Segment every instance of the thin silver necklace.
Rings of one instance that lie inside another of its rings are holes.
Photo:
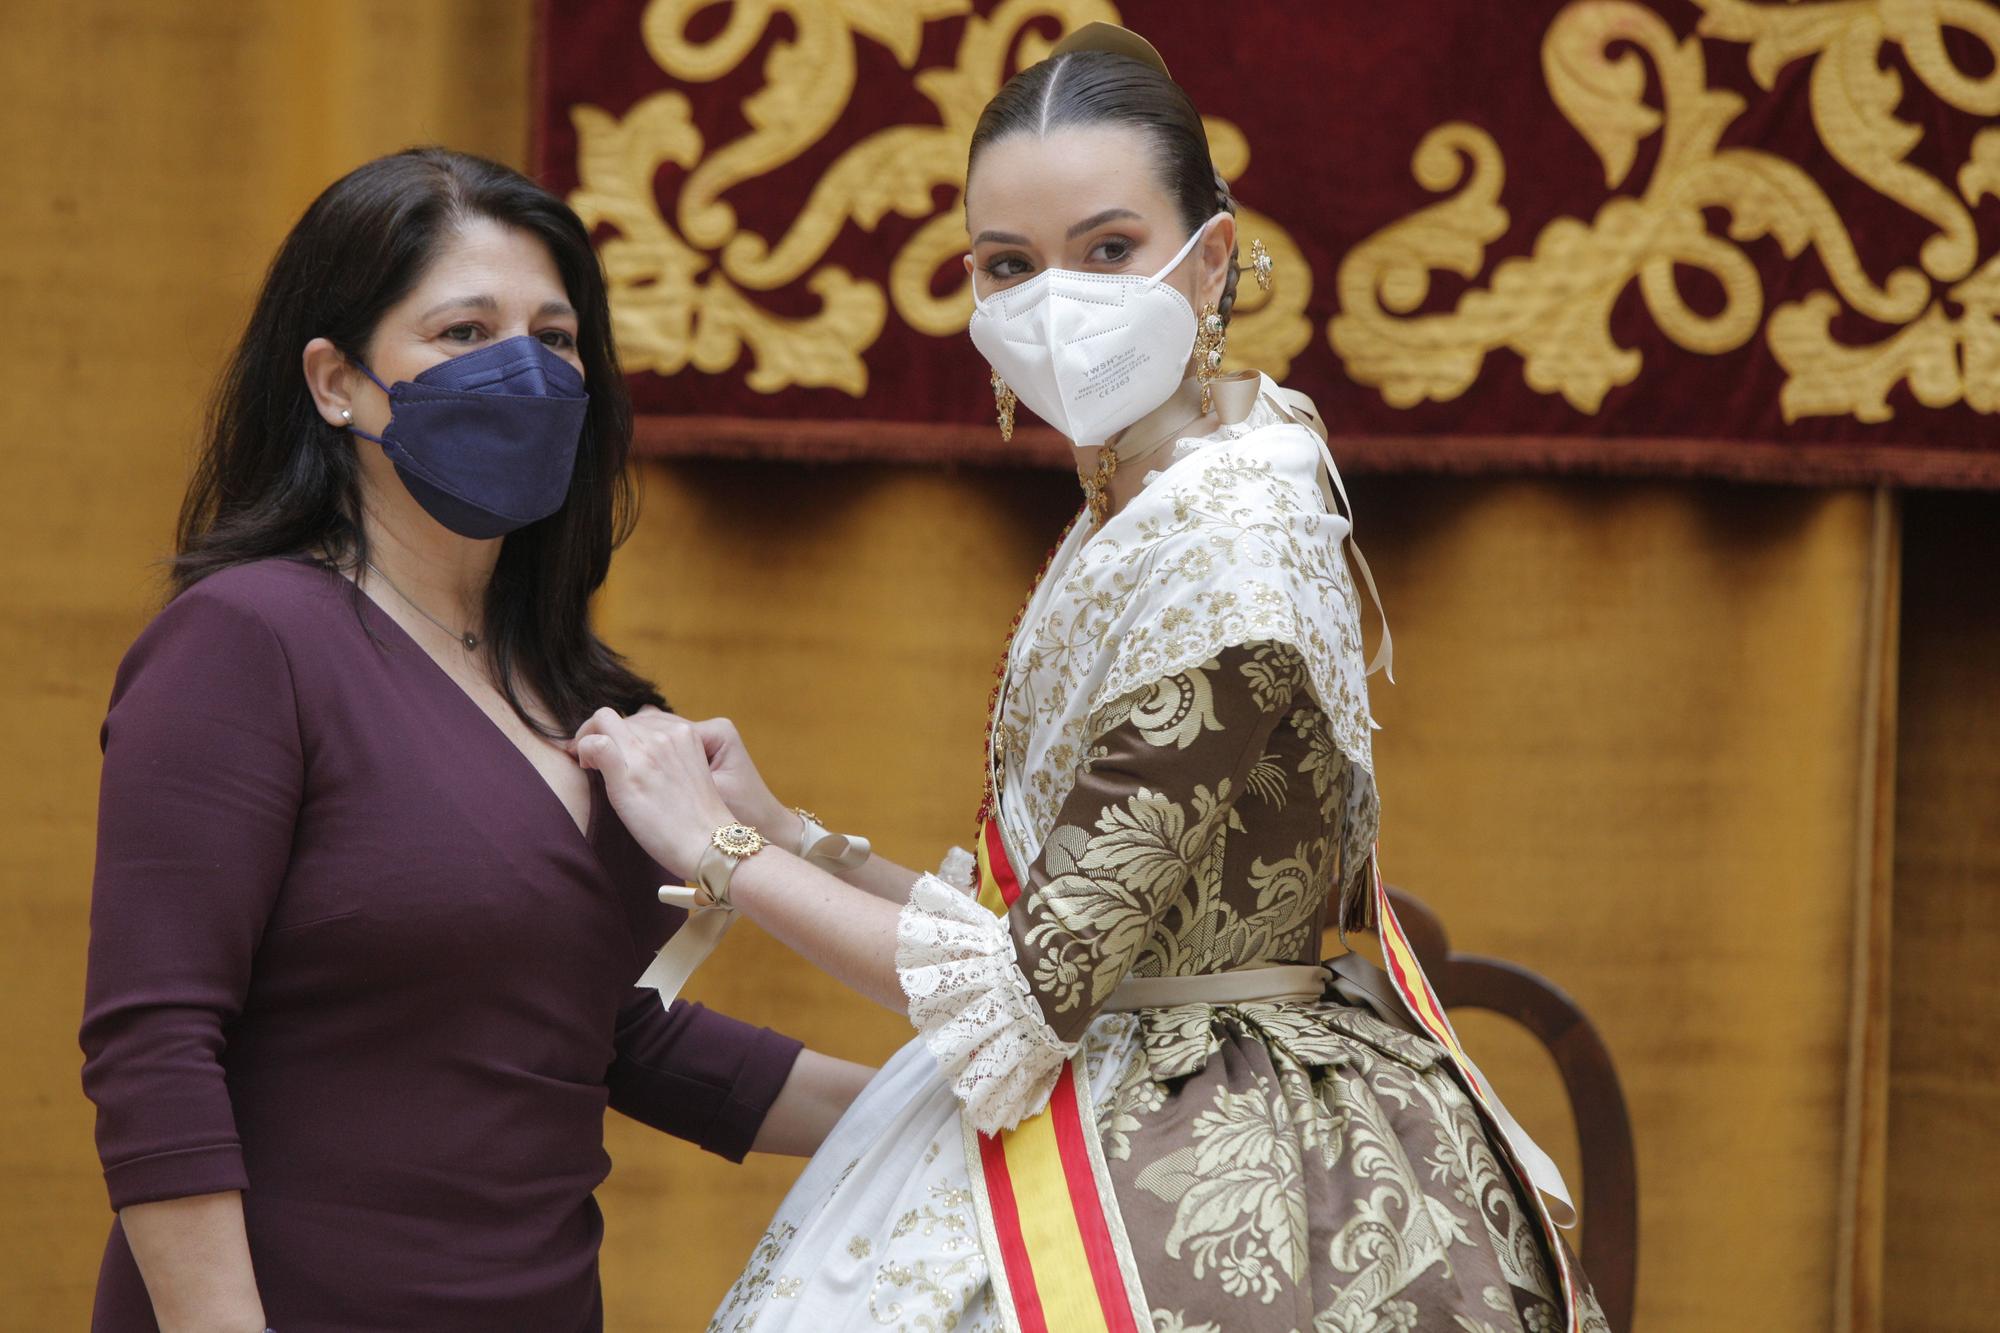
[[[438,628],[456,639],[469,651],[477,650],[480,643],[479,637],[471,632],[458,631],[439,619],[406,594],[382,571],[370,561],[364,560],[365,566],[383,581],[385,585],[412,609]]]

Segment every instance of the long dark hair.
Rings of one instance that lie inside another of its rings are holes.
[[[975,127],[969,152],[968,173],[987,144],[1021,133],[1041,135],[1063,127],[1110,124],[1134,127],[1146,133],[1156,148],[1156,165],[1189,233],[1219,212],[1236,213],[1236,203],[1225,178],[1215,169],[1202,120],[1185,91],[1164,72],[1143,60],[1110,51],[1086,50],[1056,55],[1015,74],[986,105]],[[1239,277],[1234,253],[1218,309],[1226,321],[1233,306]]]
[[[300,366],[306,343],[323,336],[350,359],[362,359],[381,316],[414,288],[447,240],[469,219],[483,218],[533,234],[547,246],[578,315],[577,347],[589,388],[589,409],[566,502],[558,513],[506,537],[484,600],[485,640],[497,680],[518,715],[544,734],[568,734],[600,705],[626,712],[663,701],[653,684],[635,673],[590,630],[587,606],[637,515],[628,467],[632,414],[616,359],[605,283],[586,230],[572,209],[534,182],[502,164],[436,147],[422,147],[377,159],[340,178],[314,201],[283,243],[209,410],[204,447],[181,510],[172,578],[176,596],[219,569],[271,557],[310,557],[353,570],[369,557],[360,517],[357,443],[321,419]],[[520,684],[534,691],[548,714],[540,719],[524,707]]]

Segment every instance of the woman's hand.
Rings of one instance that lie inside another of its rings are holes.
[[[758,829],[768,839],[789,847],[798,844],[799,818],[776,798],[759,773],[733,723],[724,717],[690,723],[704,744],[713,782],[735,818]],[[650,706],[637,712],[630,720],[636,727],[650,725],[654,719],[673,716]]]
[[[576,733],[574,748],[579,765],[602,773],[612,805],[639,845],[668,871],[691,881],[716,829],[736,819],[710,775],[708,750],[694,723],[653,709],[628,721],[610,708],[599,709]]]
[[[642,848],[670,872],[691,881],[717,827],[733,818],[711,775],[711,761],[732,747],[740,756],[741,746],[728,722],[693,723],[674,715],[651,710],[626,718],[603,708],[579,729],[573,749],[581,765],[602,772],[612,804]],[[732,872],[730,903],[813,964],[894,1011],[908,1012],[895,964],[901,904],[855,886],[799,857],[762,855],[747,858]],[[839,1106],[816,1095],[807,1099],[820,1107],[805,1122],[838,1118]],[[775,1130],[767,1148],[781,1140],[801,1149],[806,1141]],[[743,755],[737,772],[754,772]]]

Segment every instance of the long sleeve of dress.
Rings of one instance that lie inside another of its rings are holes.
[[[797,1040],[682,1000],[663,1010],[654,991],[641,989],[621,1010],[616,1038],[617,1057],[607,1076],[611,1108],[652,1127],[688,1140],[733,1161],[740,1161],[749,1151],[768,1112],[785,1083],[803,1046]]]
[[[257,612],[195,589],[176,600],[138,641],[120,668],[102,739],[104,753],[82,1046],[85,1089],[98,1109],[97,1140],[112,1206],[246,1187],[248,1183],[221,1060],[228,1028],[242,1010],[257,946],[286,872],[303,785],[304,764],[290,668],[279,640]]]
[[[916,1022],[978,1128],[991,1133],[1039,1110],[1085,1029],[1127,973],[1171,974],[1173,958],[1144,958],[1160,918],[1182,900],[1190,876],[1216,849],[1273,734],[1294,713],[1304,674],[1295,653],[1277,644],[1230,647],[1200,667],[1156,681],[1106,710],[1076,769],[1074,785],[1036,859],[1023,876],[1022,893],[1003,923],[962,893],[928,876],[919,880],[899,924],[899,967]]]
[[[799,1041],[682,999],[664,1009],[653,989],[631,988],[617,1010],[612,1061],[605,1074],[611,1108],[632,1119],[735,1161],[745,1156],[803,1049]],[[603,828],[597,854],[625,904],[631,932],[630,978],[637,979],[659,945],[687,919],[682,910],[659,903],[657,889],[668,877],[620,824]]]

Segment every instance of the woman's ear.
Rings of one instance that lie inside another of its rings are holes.
[[[326,422],[337,429],[346,427],[353,420],[350,393],[353,370],[347,358],[327,338],[314,338],[306,345],[302,357],[302,367],[306,382],[319,413]]]
[[[1198,249],[1199,277],[1198,292],[1200,299],[1198,306],[1213,303],[1219,305],[1235,260],[1237,227],[1235,216],[1222,212],[1212,222]]]

